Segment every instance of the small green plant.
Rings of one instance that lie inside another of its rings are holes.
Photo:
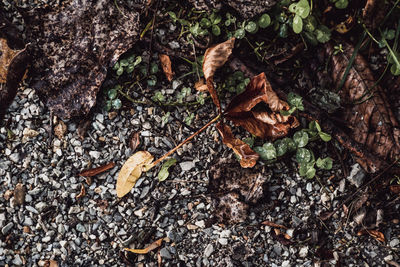
[[[240,94],[244,91],[247,85],[250,81],[250,79],[245,77],[243,73],[244,72],[237,71],[232,74],[228,76],[224,83],[222,84],[222,88],[232,93]]]
[[[303,100],[302,102],[302,97],[294,93],[290,92],[287,97],[287,101],[290,107],[290,109],[286,111],[284,110],[282,110],[280,111],[281,115],[286,116],[288,116],[295,112],[297,110],[304,111]]]
[[[131,55],[127,57],[119,60],[113,67],[113,69],[116,73],[117,76],[121,76],[124,72],[129,74],[133,72],[136,66],[138,66],[142,61],[142,60],[141,56],[139,56]]]
[[[321,127],[315,120],[309,123],[309,128],[300,130],[295,133],[292,138],[287,137],[277,140],[273,143],[269,142],[265,143],[261,146],[254,147],[254,151],[259,154],[261,159],[267,161],[272,161],[290,152],[295,152],[295,157],[296,161],[299,165],[299,174],[304,177],[311,178],[315,177],[316,171],[315,166],[320,169],[327,170],[332,169],[332,160],[330,157],[322,158],[315,160],[314,153],[310,150],[306,148],[310,141],[315,141],[318,137],[323,141],[327,142],[331,140],[331,136],[321,131]]]
[[[195,114],[193,113],[189,113],[189,115],[184,118],[184,122],[188,125],[190,126],[193,121],[194,117],[195,119]]]
[[[158,174],[158,178],[159,182],[161,182],[167,179],[169,175],[169,168],[175,164],[176,164],[177,160],[174,158],[170,158],[163,164]]]
[[[118,97],[118,91],[121,90],[121,86],[120,85],[116,85],[115,87],[108,90],[107,92],[107,96],[106,105],[105,107],[106,111],[110,111],[113,109],[117,110],[121,108],[122,104],[121,100]]]
[[[184,87],[180,90],[182,91],[178,93],[177,98],[177,102],[179,103],[183,103],[183,101],[186,97],[190,95],[191,91],[192,90],[188,87]]]
[[[348,4],[348,0],[330,0],[330,2],[335,4],[335,7],[339,9],[343,9],[347,8]]]

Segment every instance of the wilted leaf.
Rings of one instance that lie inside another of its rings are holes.
[[[99,0],[94,3],[90,1],[68,1],[56,7],[50,5],[42,9],[32,9],[22,13],[26,27],[26,40],[32,44],[33,65],[30,72],[32,77],[31,86],[38,91],[41,97],[53,113],[59,117],[65,119],[73,116],[86,115],[96,102],[96,95],[107,74],[107,69],[116,63],[120,55],[132,47],[138,36],[139,24],[139,12],[121,1],[117,6],[113,1]],[[138,4],[137,8],[143,9],[147,6]]]
[[[115,165],[114,161],[105,165],[95,168],[94,168],[87,170],[83,171],[80,173],[79,174],[80,176],[91,177],[104,172],[108,170],[113,168]]]
[[[379,231],[375,230],[370,230],[364,229],[360,231],[356,234],[359,236],[368,234],[374,238],[378,241],[385,243],[385,238],[383,233]]]
[[[67,130],[67,126],[65,124],[61,119],[56,126],[54,128],[54,133],[57,137],[58,139],[62,140]]]
[[[204,79],[202,78],[197,82],[195,84],[195,89],[200,92],[203,92],[208,91],[208,87],[207,86],[204,82]]]
[[[243,126],[246,130],[255,135],[262,138],[269,138],[272,140],[285,136],[291,128],[296,128],[299,124],[297,120],[294,116],[284,116],[280,114],[280,110],[288,110],[289,106],[285,101],[280,100],[269,84],[264,73],[262,73],[257,76],[253,77],[247,86],[245,91],[233,98],[226,110],[226,118],[233,121],[237,125]],[[261,107],[260,110],[255,108],[255,106],[261,103],[268,105],[268,107]]]
[[[165,162],[162,166],[159,173],[158,174],[158,180],[161,182],[167,179],[169,175],[169,173],[168,169],[178,161],[174,158],[171,158]]]
[[[129,143],[129,145],[133,153],[136,150],[140,143],[139,132],[135,132],[133,133],[132,133]]]
[[[229,126],[226,125],[221,122],[219,122],[216,126],[222,138],[223,143],[230,147],[240,159],[240,165],[244,168],[249,168],[254,167],[259,157],[257,153],[256,153],[250,148],[248,144],[239,139],[234,137],[231,130]]]
[[[347,121],[347,127],[352,130],[349,136],[360,144],[364,145],[368,150],[377,156],[378,160],[372,162],[363,158],[364,154],[359,154],[357,161],[364,169],[370,172],[375,172],[380,169],[383,162],[392,162],[400,156],[400,132],[399,125],[385,96],[382,89],[374,80],[374,76],[368,66],[368,64],[361,55],[357,54],[346,78],[343,87],[339,93],[342,102],[349,103],[344,110],[342,120]],[[330,58],[333,66],[332,74],[336,86],[339,86],[354,50],[351,45],[342,42],[344,52],[333,55],[334,48],[332,44],[328,44],[326,51]]]
[[[118,176],[116,188],[117,196],[122,197],[128,193],[129,193],[141,175],[143,171],[147,171],[150,165],[153,160],[153,156],[149,152],[145,151],[139,151],[134,154],[126,161],[122,167]]]
[[[19,51],[18,50],[14,50],[8,47],[6,39],[0,39],[0,83],[5,83],[6,81],[9,66],[12,60],[16,55]]]
[[[171,65],[171,61],[168,55],[164,54],[160,54],[159,57],[161,64],[163,70],[168,80],[168,81],[172,81],[174,73],[173,73]]]
[[[16,95],[19,84],[23,78],[24,75],[29,64],[29,60],[30,58],[26,49],[21,50],[19,51],[13,50],[9,48],[5,39],[0,39],[0,120],[3,117],[8,107],[12,102]]]
[[[86,192],[84,184],[82,182],[81,186],[81,190],[80,192],[76,197],[77,200],[85,196],[86,194]]]
[[[146,254],[155,249],[161,246],[162,242],[164,239],[165,238],[160,238],[151,244],[147,247],[143,249],[135,249],[125,248],[125,250],[133,253],[140,254]]]
[[[214,103],[217,107],[219,111],[221,110],[220,103],[219,99],[214,87],[213,81],[213,77],[216,70],[225,64],[232,52],[234,46],[235,38],[232,38],[224,42],[216,45],[207,49],[204,56],[203,65],[203,70],[204,76],[206,80],[206,84]]]

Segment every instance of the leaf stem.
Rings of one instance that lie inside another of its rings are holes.
[[[186,139],[179,144],[174,148],[155,161],[146,167],[147,170],[151,169],[153,167],[164,160],[165,159],[172,154],[177,150],[196,136],[198,135],[206,129],[220,118],[221,114],[218,114],[218,115],[206,124],[201,128]]]

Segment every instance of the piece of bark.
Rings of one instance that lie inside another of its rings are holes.
[[[32,43],[32,53],[34,58],[31,75],[32,79],[31,85],[39,94],[51,111],[60,118],[65,119],[75,116],[85,116],[96,102],[96,96],[107,73],[107,69],[115,64],[121,54],[131,48],[137,39],[139,28],[139,11],[128,8],[126,4],[116,4],[112,1],[103,0],[87,1],[72,0],[64,3],[58,8],[48,8],[30,10],[22,13],[27,27],[26,31],[27,41]],[[146,6],[143,0],[142,9]]]

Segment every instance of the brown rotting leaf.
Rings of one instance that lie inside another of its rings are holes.
[[[113,168],[115,165],[115,163],[113,162],[111,162],[107,164],[96,168],[94,168],[87,170],[83,171],[80,173],[79,174],[80,176],[91,177],[92,177]]]
[[[347,127],[351,129],[350,137],[358,143],[365,146],[372,153],[383,161],[392,162],[400,156],[400,130],[399,125],[389,105],[381,87],[375,84],[374,77],[366,62],[362,56],[358,54],[355,59],[344,84],[343,88],[340,92],[341,101],[346,104],[342,119],[347,122]],[[349,59],[353,53],[354,49],[350,44],[343,43],[344,52],[333,55],[333,45],[329,43],[326,47],[327,55],[330,56],[333,68],[332,72],[334,81],[337,87],[340,82],[349,63]],[[379,159],[374,163],[364,159],[362,154],[358,154],[357,160],[363,168],[369,172],[376,172],[382,167]]]
[[[233,46],[234,48],[235,38],[232,38],[224,42],[216,45],[207,49],[204,55],[203,70],[204,76],[206,80],[206,84],[214,103],[217,107],[220,112],[221,110],[220,102],[214,87],[213,80],[214,75],[216,70],[224,65],[229,58],[232,52]]]
[[[133,153],[135,151],[140,144],[139,132],[135,132],[133,133],[132,134],[130,140],[129,145]]]
[[[287,135],[291,128],[296,128],[299,124],[297,120],[294,116],[284,116],[280,114],[280,110],[289,110],[289,105],[284,101],[280,100],[276,93],[272,90],[271,86],[267,80],[265,74],[261,73],[251,79],[244,92],[234,97],[225,112],[227,119],[232,121],[237,125],[241,126],[251,133],[264,139],[267,138],[273,140]],[[253,108],[260,103],[266,104],[269,108],[263,107],[259,111]]]
[[[219,122],[216,126],[222,138],[222,142],[232,149],[235,153],[240,159],[240,165],[244,168],[253,168],[256,163],[259,157],[259,155],[252,150],[246,143],[239,139],[234,137],[231,130],[229,126]]]
[[[163,70],[168,80],[169,81],[171,82],[174,74],[172,70],[171,61],[169,56],[165,54],[159,54],[159,59]]]
[[[360,230],[357,234],[359,236],[368,234],[378,241],[385,243],[385,238],[382,232],[381,232],[377,230],[372,230],[362,229],[364,230]]]

